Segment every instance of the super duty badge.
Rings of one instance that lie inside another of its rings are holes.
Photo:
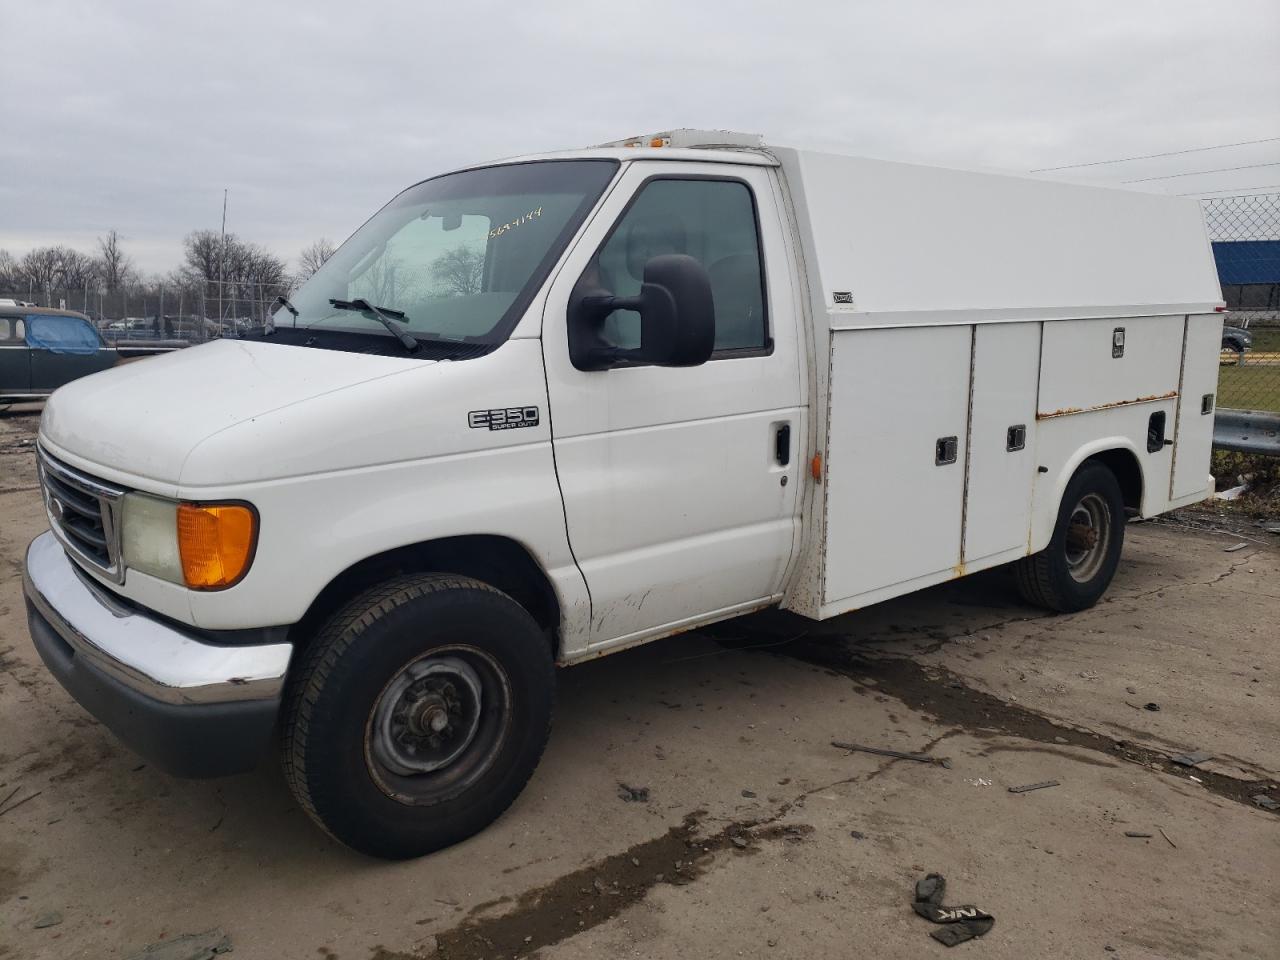
[[[537,426],[539,422],[539,409],[535,406],[516,407],[471,411],[468,415],[469,426],[474,429],[502,430]]]

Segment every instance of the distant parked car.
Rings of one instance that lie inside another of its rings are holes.
[[[73,311],[13,305],[0,305],[0,406],[17,401],[47,397],[56,388],[74,379],[114,366],[119,360],[119,353],[105,345],[97,329],[84,315]]]
[[[1221,346],[1223,352],[1236,352],[1238,362],[1243,364],[1245,354],[1252,346],[1252,335],[1247,329],[1228,325],[1223,327]]]

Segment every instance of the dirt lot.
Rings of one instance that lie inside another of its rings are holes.
[[[1280,550],[1265,532],[1246,539],[1162,524],[1130,525],[1122,570],[1104,603],[1081,615],[1048,617],[1018,603],[1004,574],[996,571],[816,626],[779,613],[746,618],[562,672],[557,723],[546,758],[526,793],[493,828],[459,847],[413,863],[389,864],[367,860],[331,843],[298,811],[274,766],[229,781],[185,782],[161,776],[120,746],[46,675],[27,639],[18,571],[25,543],[44,527],[31,472],[35,415],[0,416],[0,799],[0,891],[0,958],[124,958],[155,942],[217,927],[229,934],[236,957],[386,960],[426,957],[921,957],[946,953],[909,906],[914,880],[932,870],[948,877],[949,903],[978,905],[996,916],[992,932],[956,950],[977,958],[1236,958],[1280,956],[1280,817],[1250,802],[1260,792],[1280,799]],[[835,749],[833,739],[949,758],[950,767]],[[1168,758],[1195,748],[1215,755],[1196,769],[1179,768]],[[624,801],[618,782],[648,790],[648,800]],[[1060,785],[1017,795],[1007,787],[1049,780]]]

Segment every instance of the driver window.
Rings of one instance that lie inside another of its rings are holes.
[[[715,351],[759,351],[768,347],[763,278],[754,204],[749,187],[737,181],[658,179],[646,184],[598,253],[595,261],[600,286],[617,296],[628,297],[640,294],[645,262],[661,254],[688,254],[701,262],[710,276],[715,308]],[[601,338],[616,348],[635,348],[640,345],[640,319],[634,311],[617,310],[604,321]]]

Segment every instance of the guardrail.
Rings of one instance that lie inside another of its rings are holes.
[[[1213,444],[1215,448],[1245,453],[1280,456],[1280,414],[1262,411],[1219,408],[1215,413],[1214,421]]]

